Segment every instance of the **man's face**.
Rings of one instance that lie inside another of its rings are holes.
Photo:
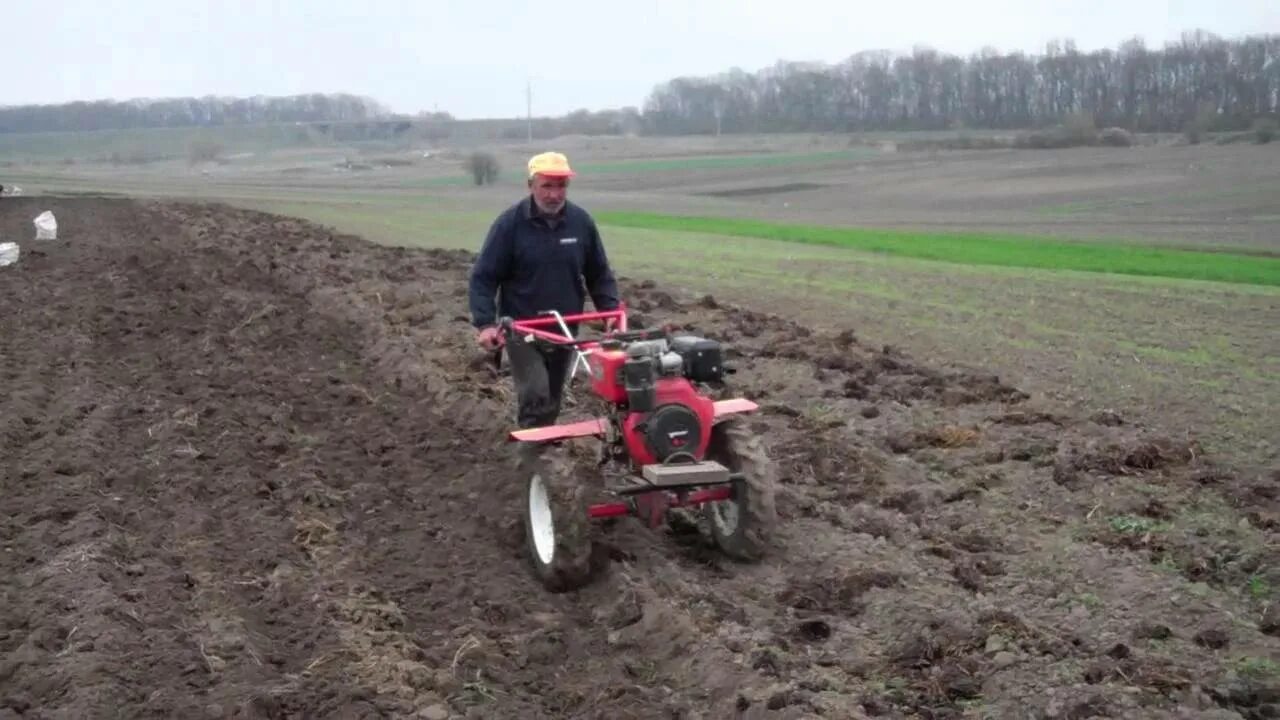
[[[549,177],[541,175],[535,175],[530,181],[530,185],[535,202],[542,212],[552,214],[558,212],[564,205],[567,192],[568,178]]]

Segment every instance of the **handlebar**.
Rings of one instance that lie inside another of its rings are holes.
[[[544,312],[540,317],[515,320],[504,317],[501,322],[502,327],[509,333],[532,336],[533,338],[561,346],[581,349],[599,345],[600,339],[579,339],[572,336],[568,326],[572,324],[611,319],[615,320],[619,332],[625,333],[627,325],[627,314],[625,305],[615,310],[563,315],[555,311]],[[561,335],[543,328],[558,325],[561,331]]]
[[[588,313],[581,313],[565,316],[556,311],[541,312],[540,317],[517,320],[502,317],[501,326],[508,336],[518,334],[532,337],[535,342],[544,342],[574,349],[574,359],[569,378],[571,382],[576,376],[579,366],[587,367],[587,355],[601,343],[600,339],[578,339],[573,336],[568,324],[613,319],[620,330],[625,332],[627,321],[625,305],[621,305],[618,309]],[[558,325],[563,334],[558,335],[541,328],[548,325]]]

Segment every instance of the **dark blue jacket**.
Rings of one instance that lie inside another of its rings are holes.
[[[558,217],[549,219],[536,212],[531,196],[527,196],[500,215],[492,224],[470,276],[469,302],[473,325],[478,328],[494,324],[504,315],[517,319],[533,317],[546,310],[556,310],[563,314],[581,313],[585,307],[585,296],[589,292],[596,310],[613,310],[619,306],[618,290],[596,224],[587,211],[567,200]]]

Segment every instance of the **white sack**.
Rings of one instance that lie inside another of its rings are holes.
[[[57,231],[57,224],[56,219],[50,211],[44,211],[34,219],[34,224],[36,228],[36,240],[51,240],[56,239]]]
[[[17,263],[19,256],[19,247],[16,243],[8,242],[0,243],[0,267],[11,265]]]

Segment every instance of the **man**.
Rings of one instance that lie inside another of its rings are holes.
[[[559,415],[563,388],[573,356],[569,348],[540,348],[532,343],[519,342],[505,343],[497,318],[525,319],[553,309],[565,315],[583,312],[588,292],[597,311],[616,309],[619,305],[618,291],[597,226],[588,212],[566,199],[569,179],[575,176],[564,154],[549,152],[533,156],[528,162],[527,184],[530,194],[500,214],[491,226],[470,276],[470,310],[480,346],[494,352],[505,344],[517,395],[517,425],[524,428],[553,424]]]

